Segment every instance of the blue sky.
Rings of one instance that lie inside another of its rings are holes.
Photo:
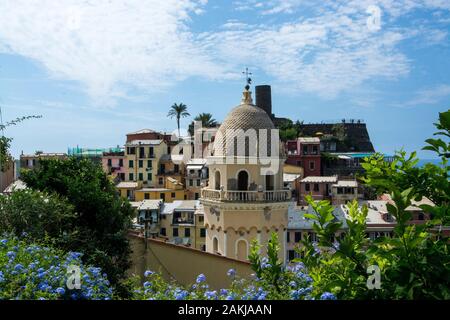
[[[450,87],[450,2],[446,0],[319,1],[299,0],[238,1],[174,0],[58,1],[0,0],[0,101],[5,121],[24,115],[36,114],[44,116],[7,129],[5,134],[14,138],[12,149],[14,156],[39,150],[50,152],[65,152],[69,146],[108,147],[124,144],[125,133],[145,128],[173,132],[176,122],[165,117],[169,108],[175,101],[187,104],[192,115],[208,111],[221,122],[231,108],[239,103],[244,80],[241,71],[248,66],[253,73],[253,84],[272,84],[273,108],[276,115],[309,122],[347,118],[365,119],[375,150],[390,154],[402,147],[409,151],[421,149],[424,140],[432,135],[438,113],[449,109]],[[370,24],[374,15],[373,8],[381,15],[380,24]],[[432,154],[420,151],[420,157],[429,158]],[[186,127],[191,119],[184,119],[181,124]]]

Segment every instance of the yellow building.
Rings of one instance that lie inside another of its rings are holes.
[[[116,189],[117,189],[121,197],[125,198],[131,201],[135,200],[136,191],[140,189],[141,189],[142,183],[140,182],[135,182],[131,181],[126,182],[122,181],[116,185]]]
[[[135,201],[150,200],[157,200],[161,199],[165,202],[172,202],[176,200],[185,200],[186,192],[182,189],[177,190],[173,189],[161,188],[142,188],[135,191]]]
[[[176,244],[189,246],[201,250],[205,251],[206,230],[204,224],[204,214],[203,207],[199,201],[188,200],[186,201],[175,201],[172,203],[164,203],[162,213],[161,211],[160,228],[160,236],[166,238],[170,242]]]
[[[144,187],[153,187],[157,186],[156,176],[158,172],[159,163],[162,156],[168,154],[168,148],[166,142],[161,139],[159,140],[131,140],[125,144],[125,181],[141,182]]]
[[[283,165],[285,158],[278,134],[271,119],[265,111],[253,104],[248,85],[243,93],[243,98],[240,105],[234,108],[228,115],[217,132],[214,147],[213,156],[208,157],[209,177],[209,183],[207,187],[202,189],[201,202],[204,206],[205,216],[205,226],[207,230],[206,245],[206,251],[241,260],[247,260],[251,241],[256,238],[260,244],[265,245],[273,232],[278,234],[281,248],[280,252],[282,261],[285,261],[286,235],[288,220],[288,211],[291,195],[290,191],[283,188]]]

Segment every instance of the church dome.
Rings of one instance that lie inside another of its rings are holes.
[[[268,130],[266,135],[268,140],[268,147],[270,147],[271,133],[271,129],[276,129],[269,115],[262,109],[252,103],[251,92],[246,89],[243,93],[243,98],[240,105],[232,109],[219,128],[216,137],[214,144],[214,156],[225,156],[230,155],[227,150],[229,145],[233,143],[233,139],[235,139],[234,130],[243,130],[244,133],[251,129],[255,130],[259,142],[260,142],[259,135],[259,130],[264,129]]]

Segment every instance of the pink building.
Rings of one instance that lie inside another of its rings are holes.
[[[321,166],[320,143],[320,139],[317,137],[300,137],[296,140],[291,140],[287,141],[286,145],[287,153],[287,158],[286,163],[294,165],[304,167],[304,177],[313,176],[321,176]]]
[[[102,167],[105,172],[113,177],[119,181],[125,181],[125,173],[124,160],[125,158],[124,151],[119,152],[104,152],[102,158]]]
[[[305,199],[305,195],[311,195],[314,200],[331,200],[332,190],[332,186],[338,182],[337,176],[310,176],[305,178],[300,181],[300,193],[298,199],[298,204],[306,204]]]

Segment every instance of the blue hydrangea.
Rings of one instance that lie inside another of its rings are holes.
[[[5,280],[4,275],[4,274],[1,270],[0,273],[0,283],[4,281]]]
[[[14,268],[15,271],[20,272],[24,270],[24,269],[23,265],[19,263],[20,264],[16,264],[16,266]]]
[[[228,270],[227,274],[229,277],[233,277],[237,274],[236,273],[235,269],[232,269],[232,268]]]
[[[203,274],[201,274],[197,276],[196,283],[200,284],[201,283],[206,281],[206,276]]]
[[[147,288],[151,286],[151,282],[147,281],[146,282],[145,281],[143,285],[146,289]]]
[[[57,294],[58,293],[60,295],[64,295],[65,291],[65,289],[61,287],[60,287],[55,290]]]
[[[147,277],[148,277],[154,274],[154,272],[149,270],[147,270],[146,272],[145,270],[144,276]]]
[[[0,243],[3,245],[6,245],[8,243],[8,239],[3,239],[1,241],[0,239]]]
[[[320,299],[323,300],[335,300],[337,299],[335,295],[329,292],[325,292],[321,295]]]
[[[205,297],[208,299],[213,300],[211,299],[216,299],[217,297],[217,292],[215,291],[206,291],[205,293]]]
[[[10,259],[14,259],[16,255],[16,252],[12,251],[8,251],[7,253],[7,257]]]

